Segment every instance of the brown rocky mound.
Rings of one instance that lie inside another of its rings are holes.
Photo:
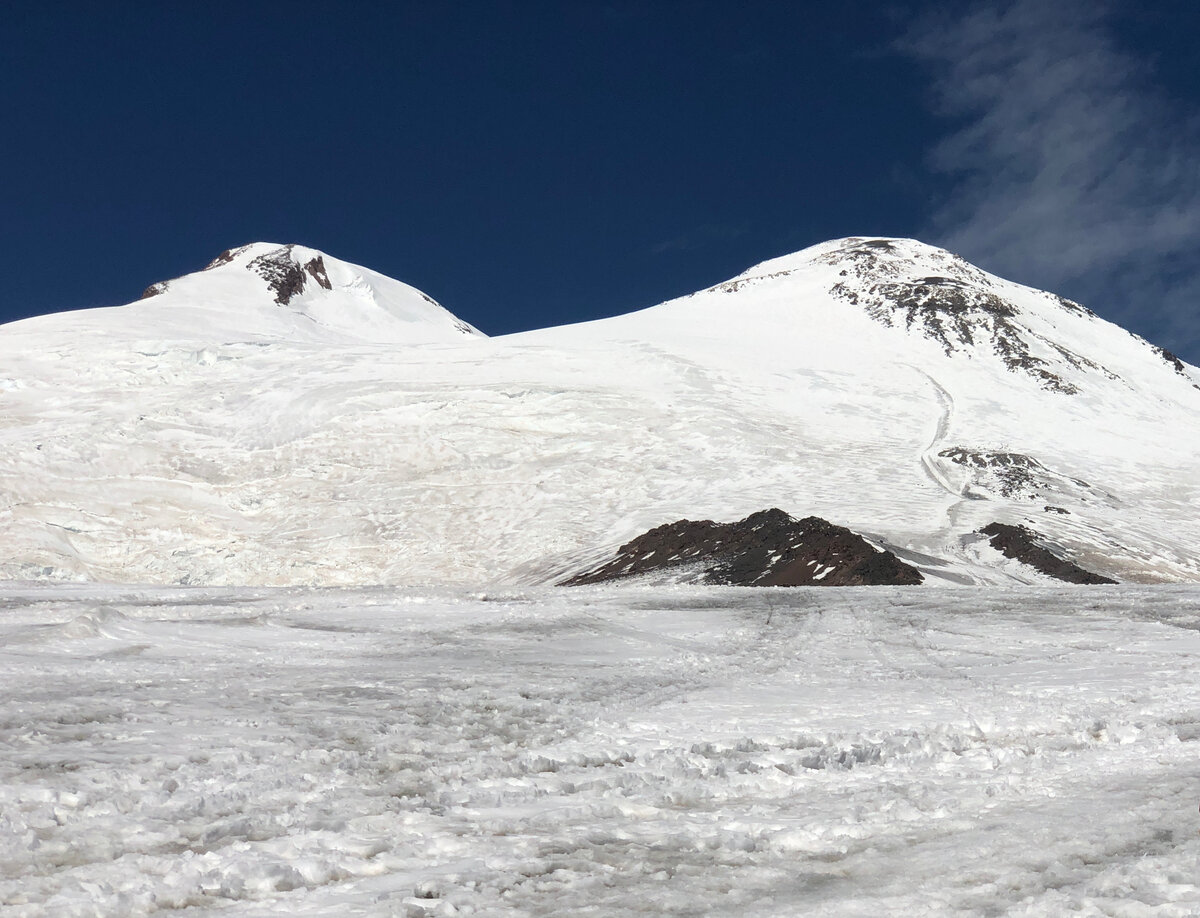
[[[915,585],[924,582],[921,573],[889,552],[877,550],[858,534],[814,516],[798,520],[778,509],[768,509],[734,523],[682,520],[655,528],[620,547],[614,559],[563,581],[561,585],[581,585],[611,581],[642,574],[675,572],[695,582],[720,585],[777,586]]]
[[[989,536],[991,545],[1008,557],[1026,564],[1047,575],[1066,582],[1080,584],[1115,584],[1117,581],[1088,571],[1071,562],[1058,557],[1040,543],[1041,536],[1030,528],[993,522],[979,531],[983,534]]]
[[[287,245],[256,257],[246,266],[262,277],[275,295],[275,302],[281,305],[287,305],[293,297],[301,293],[305,287],[306,275],[310,277],[325,289],[332,289],[322,257],[318,256],[303,265],[296,261],[293,253],[294,245]]]

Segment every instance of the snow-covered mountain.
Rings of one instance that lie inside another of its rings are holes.
[[[1200,524],[1193,511],[1200,494],[1200,371],[1067,300],[996,278],[943,251],[912,240],[849,238],[769,261],[709,290],[617,318],[488,339],[410,287],[302,247],[258,244],[224,254],[206,271],[155,286],[135,305],[24,320],[0,331],[0,577],[215,583],[504,583],[556,581],[600,562],[642,531],[683,518],[732,522],[769,506],[845,525],[921,569],[927,583],[1037,581],[1041,574],[1001,555],[978,530],[994,522],[1026,525],[1084,568],[1124,581],[1200,580]]]
[[[149,285],[139,302],[120,307],[61,313],[6,325],[4,334],[58,334],[69,340],[87,336],[140,340],[196,341],[202,345],[249,341],[309,342],[326,345],[368,342],[386,345],[458,341],[464,336],[480,336],[481,332],[455,317],[420,290],[357,265],[344,262],[308,247],[258,242],[223,252],[201,271]]]

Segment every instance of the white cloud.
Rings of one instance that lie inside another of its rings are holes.
[[[1151,72],[1113,39],[1107,5],[1085,0],[1013,0],[977,6],[963,16],[921,18],[901,47],[931,68],[939,111],[955,125],[931,150],[931,164],[951,177],[951,193],[935,207],[925,236],[1001,275],[1069,295],[1195,362],[1200,361],[1200,131],[1153,88]]]

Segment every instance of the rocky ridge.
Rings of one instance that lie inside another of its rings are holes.
[[[1113,503],[1116,499],[1112,495],[1082,479],[1070,476],[1049,468],[1036,458],[1026,454],[1003,450],[983,450],[957,446],[940,449],[937,456],[961,467],[970,477],[963,494],[969,499],[984,500],[1001,498],[1034,500],[1070,500],[1085,504],[1093,502]]]
[[[977,344],[989,344],[1010,371],[1031,376],[1048,390],[1074,395],[1079,389],[1056,373],[1048,360],[1033,353],[1035,344],[1076,369],[1090,370],[1115,379],[1116,375],[1101,365],[1023,326],[1020,308],[1000,293],[990,275],[947,251],[930,247],[923,261],[938,269],[938,274],[914,274],[912,259],[895,240],[853,238],[845,240],[839,247],[819,257],[821,262],[838,268],[840,280],[830,289],[832,294],[864,309],[871,318],[889,327],[899,323],[938,343],[949,357]],[[1086,307],[1061,297],[1045,294],[1051,304],[1065,311],[1095,317]]]
[[[275,295],[275,302],[286,306],[292,298],[304,290],[307,278],[311,278],[321,287],[327,290],[332,289],[325,267],[323,257],[319,255],[302,264],[293,256],[294,245],[287,245],[252,259],[246,267],[262,277]]]
[[[991,545],[1007,557],[1028,565],[1048,576],[1069,583],[1093,585],[1116,584],[1116,580],[1093,573],[1066,559],[1060,557],[1047,547],[1042,536],[1028,527],[994,522],[981,529],[981,533],[989,537]]]
[[[860,535],[815,516],[797,520],[780,509],[762,510],[734,523],[682,520],[654,528],[619,548],[613,560],[568,578],[562,585],[593,584],[642,575],[658,574],[684,581],[718,585],[781,586],[918,585],[924,581],[920,572],[888,551],[876,548]]]
[[[319,254],[303,263],[295,256],[296,245],[286,244],[257,256],[250,260],[245,267],[260,276],[274,295],[275,302],[280,305],[288,305],[292,298],[304,291],[307,279],[311,279],[325,290],[333,290],[324,262],[324,256]],[[235,261],[237,257],[253,247],[249,245],[223,251],[202,270],[209,271]],[[145,299],[165,293],[170,287],[172,281],[160,281],[149,285],[140,298]]]

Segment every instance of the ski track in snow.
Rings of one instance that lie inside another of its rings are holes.
[[[945,442],[954,412],[954,400],[950,393],[929,374],[914,367],[916,371],[926,378],[934,390],[941,411],[933,438],[921,458],[922,467],[932,482],[959,501],[962,496],[959,490],[953,487],[941,472],[938,462],[938,452]]]
[[[711,588],[535,590],[484,595],[453,591],[21,587],[0,590],[0,912],[6,916],[123,916],[184,913],[238,916],[557,915],[1194,915],[1200,913],[1200,680],[1200,590],[1194,587],[1116,588],[749,590]]]

